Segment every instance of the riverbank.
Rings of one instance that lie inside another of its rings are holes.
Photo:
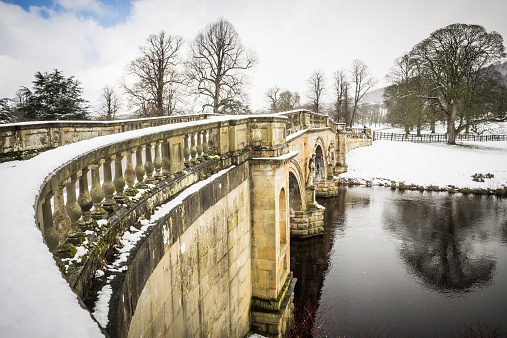
[[[467,193],[493,194],[507,196],[507,141],[489,142],[462,142],[456,145],[450,145],[443,143],[418,143],[383,141],[374,141],[373,146],[355,149],[347,153],[348,172],[335,177],[341,184],[352,185],[368,185],[389,186],[395,189],[402,189],[443,191]]]

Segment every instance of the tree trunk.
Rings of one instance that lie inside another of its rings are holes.
[[[435,133],[436,118],[435,115],[432,114],[431,118],[430,119],[430,125],[431,133]]]
[[[352,113],[350,117],[349,123],[349,127],[352,127],[353,126],[353,122],[356,112],[356,107],[355,105],[352,111]]]
[[[456,144],[456,135],[455,122],[457,114],[457,109],[456,104],[452,106],[450,117],[449,115],[447,120],[448,138],[448,143],[451,144]]]
[[[404,127],[405,131],[405,133],[407,136],[410,132],[410,126],[407,124],[406,123]]]
[[[213,98],[214,100],[213,109],[214,107],[214,114],[218,114],[219,112],[218,107],[219,109],[219,100],[220,86],[218,82],[216,80],[215,83],[215,94]]]

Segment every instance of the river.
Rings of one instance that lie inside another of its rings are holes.
[[[428,337],[471,336],[470,332],[507,332],[507,200],[496,197],[428,192],[392,190],[384,187],[354,187],[341,189],[339,197],[318,200],[325,208],[325,231],[323,236],[291,241],[291,268],[298,279],[295,292],[296,315],[302,314],[302,303],[312,314],[314,336]]]

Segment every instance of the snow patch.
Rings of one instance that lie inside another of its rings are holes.
[[[402,182],[426,187],[431,185],[445,187],[450,185],[459,188],[484,189],[497,189],[507,186],[507,141],[487,142],[464,142],[455,146],[442,143],[417,143],[384,141],[380,140],[374,142],[372,146],[354,149],[347,154],[348,172],[341,174],[339,178],[355,180],[369,181],[373,184],[384,185],[391,181]],[[488,174],[492,174],[495,178],[487,179],[483,182],[474,182],[472,176],[476,174]]]

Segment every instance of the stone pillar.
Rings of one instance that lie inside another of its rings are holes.
[[[197,153],[196,155],[198,160],[201,161],[202,161],[202,151],[203,153],[202,138],[203,133],[204,132],[201,131],[197,132],[197,145],[196,147]]]
[[[62,258],[71,258],[75,255],[72,251],[72,245],[66,242],[71,229],[71,220],[69,216],[66,211],[64,197],[63,192],[64,184],[58,186],[56,191],[54,194],[54,202],[53,223],[58,234],[58,245],[55,254]]]
[[[125,204],[129,201],[127,196],[124,191],[125,185],[126,185],[126,181],[123,175],[122,163],[123,157],[126,153],[124,152],[115,155],[114,161],[115,165],[115,175],[113,183],[114,183],[116,193],[114,198],[117,203]]]
[[[162,172],[165,177],[167,177],[171,176],[171,171],[170,166],[171,164],[169,144],[168,140],[164,139],[164,140],[161,145],[162,155]]]
[[[298,154],[295,152],[277,157],[265,158],[255,158],[250,161],[252,216],[252,299],[251,313],[253,330],[262,334],[272,336],[286,335],[291,315],[293,292],[295,282],[290,271],[289,206],[289,161]]]
[[[145,168],[143,164],[142,154],[142,150],[143,150],[142,146],[138,146],[136,150],[136,165],[135,170],[137,181],[137,183],[135,187],[139,189],[147,189],[148,187],[144,181],[145,172]]]
[[[82,169],[82,173],[79,179],[79,191],[78,202],[81,207],[82,212],[82,216],[81,225],[85,227],[91,225],[94,221],[91,215],[91,210],[93,206],[93,201],[88,189],[89,189],[88,184],[88,175],[89,169],[86,167]]]
[[[209,153],[209,146],[208,135],[208,131],[204,131],[203,134],[203,142],[202,146],[203,156],[204,159],[208,159]]]
[[[52,194],[48,194],[41,203],[42,203],[41,208],[43,219],[43,235],[44,240],[48,247],[50,252],[54,252],[57,247],[59,243],[59,235],[54,225],[53,220],[53,213],[51,203]]]
[[[136,190],[134,186],[136,177],[136,173],[134,169],[132,157],[132,155],[135,150],[129,150],[126,154],[126,169],[124,175],[127,186],[125,190],[125,194],[128,196],[135,196],[136,194]]]
[[[196,164],[198,162],[196,157],[197,155],[197,151],[195,139],[196,135],[192,133],[190,136],[190,150],[191,160],[192,164]]]
[[[154,162],[155,173],[154,177],[156,181],[160,181],[164,179],[164,175],[162,173],[162,159],[160,151],[160,143],[157,141],[154,146],[155,157]]]
[[[333,171],[334,175],[338,175],[347,171],[346,156],[347,149],[346,142],[346,133],[340,132],[338,134],[337,132],[336,160],[336,164]]]
[[[112,179],[112,173],[111,166],[112,158],[109,157],[105,159],[103,166],[104,176],[104,182],[102,186],[105,198],[102,205],[105,210],[109,213],[114,212],[117,208],[117,204],[114,198],[115,186]]]
[[[184,163],[185,167],[189,167],[191,166],[190,162],[190,158],[191,152],[188,141],[188,135],[185,135],[184,138],[184,147],[183,151],[184,159]]]
[[[73,174],[66,184],[67,200],[66,207],[65,207],[71,221],[71,227],[68,238],[69,242],[75,245],[80,244],[84,238],[84,234],[79,228],[79,221],[82,215],[82,211],[80,206],[76,198],[76,187],[77,175]]]
[[[144,166],[146,173],[145,183],[148,184],[155,184],[156,182],[155,178],[153,176],[154,169],[154,165],[152,159],[152,146],[151,144],[147,144],[145,148],[146,161],[145,162]]]
[[[94,164],[90,166],[92,178],[92,185],[90,193],[93,203],[94,208],[91,214],[92,218],[97,219],[95,220],[107,218],[107,213],[102,207],[102,201],[104,197],[104,193],[101,185],[100,184],[100,171],[99,173],[100,165],[100,161],[98,164]]]

